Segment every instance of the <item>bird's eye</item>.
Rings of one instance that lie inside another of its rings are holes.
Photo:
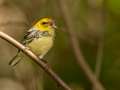
[[[48,22],[42,22],[43,25],[48,24]]]

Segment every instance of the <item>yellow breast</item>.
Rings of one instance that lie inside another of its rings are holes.
[[[42,37],[38,39],[34,39],[28,46],[34,53],[42,57],[46,54],[53,45],[53,38],[51,37]]]

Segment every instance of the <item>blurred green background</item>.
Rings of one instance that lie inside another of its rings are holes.
[[[63,0],[67,8],[68,8],[69,14],[72,20],[72,24],[74,28],[73,32],[75,32],[79,40],[79,44],[86,61],[90,66],[93,72],[95,72],[97,60],[101,59],[101,69],[99,75],[100,80],[104,87],[108,90],[120,90],[120,47],[119,49],[120,43],[120,1],[118,0]],[[63,18],[63,14],[61,11],[59,0],[0,0],[0,30],[10,35],[19,41],[23,38],[23,34],[39,19],[45,17],[52,17],[57,24],[58,28],[56,31],[56,37],[55,41],[54,46],[51,51],[47,54],[45,58],[51,65],[53,69],[67,84],[75,90],[92,90],[92,86],[90,82],[81,69],[79,65],[76,60],[70,41],[69,35],[68,35],[65,21]],[[0,38],[0,90],[18,90],[18,88],[21,90],[26,90],[24,85],[22,85],[16,77],[14,72],[8,64],[8,63],[16,53],[17,49]],[[45,72],[42,78],[41,83],[38,83],[38,89],[33,90],[64,90],[58,86]],[[39,77],[39,74],[32,77]],[[26,66],[23,66],[22,69],[26,68]]]

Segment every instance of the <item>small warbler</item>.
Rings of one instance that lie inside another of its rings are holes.
[[[43,58],[49,50],[53,45],[53,43],[55,35],[55,28],[56,30],[55,22],[50,18],[43,18],[41,19],[31,28],[27,31],[22,42],[23,44],[24,45],[32,51],[38,56],[39,56],[40,59],[44,59]],[[15,57],[9,62],[9,65],[14,66],[21,60],[25,58],[24,57],[23,52],[19,50]]]

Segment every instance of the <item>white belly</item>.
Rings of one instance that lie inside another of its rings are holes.
[[[42,58],[43,58],[43,57],[49,50],[53,45],[53,38],[51,37],[41,37],[43,38],[36,39],[31,42],[28,46],[34,53]]]

